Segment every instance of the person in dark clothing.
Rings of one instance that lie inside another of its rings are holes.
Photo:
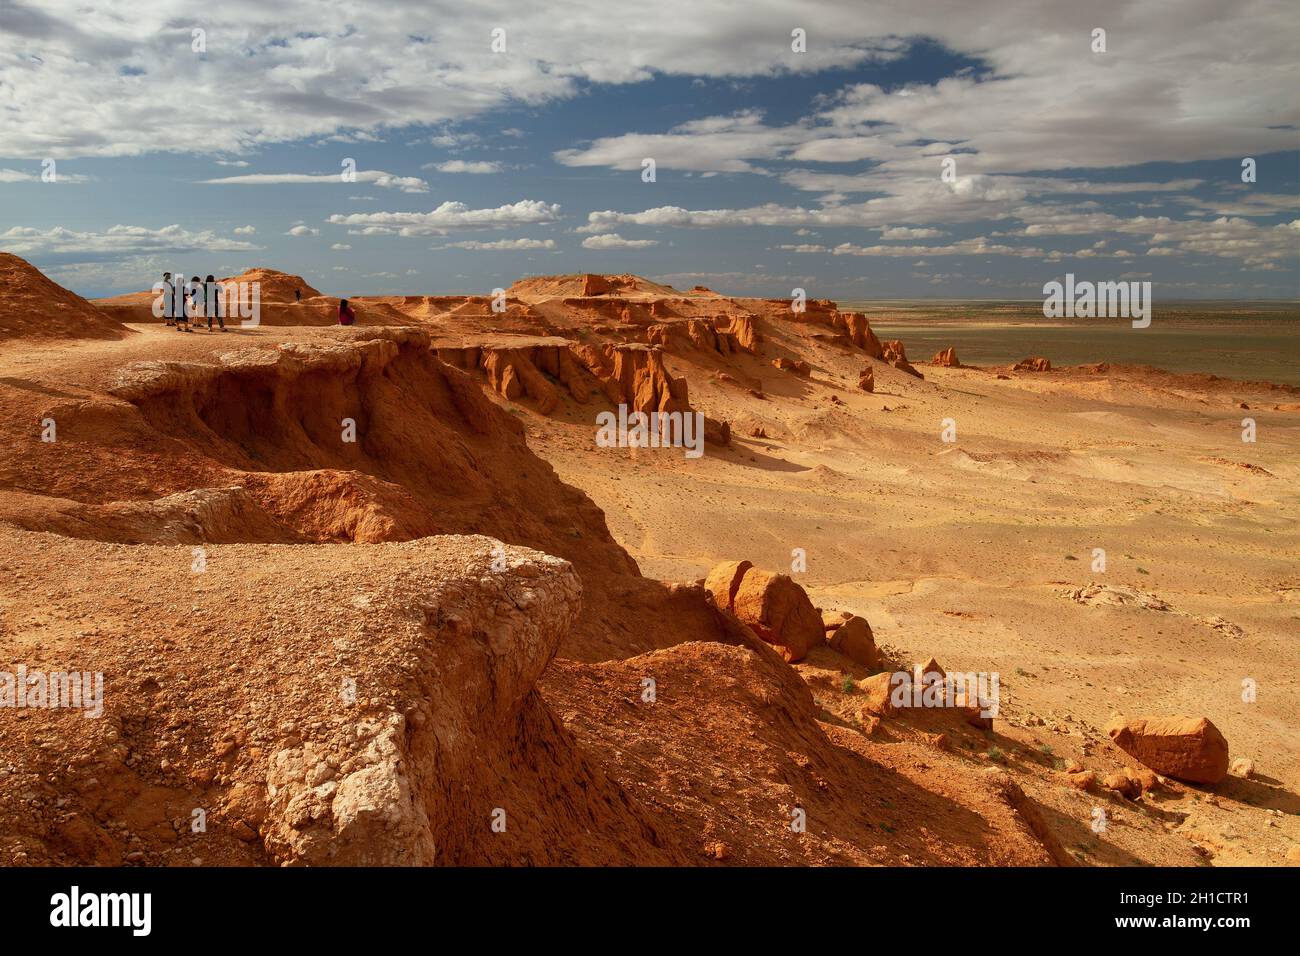
[[[300,303],[301,299],[301,289],[295,289],[295,301]]]
[[[341,299],[338,308],[338,323],[341,325],[351,325],[355,323],[356,317],[347,299]]]
[[[176,318],[178,331],[191,332],[191,319],[201,314],[201,305],[195,300],[197,295],[196,289],[201,289],[201,284],[198,276],[194,276],[188,284],[184,281],[183,274],[176,278],[180,292]]]
[[[220,331],[226,331],[224,323],[224,291],[216,281],[213,275],[209,274],[203,284],[205,308],[207,319],[208,332],[212,331],[214,316],[219,324]]]

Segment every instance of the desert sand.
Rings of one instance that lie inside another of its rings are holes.
[[[181,336],[151,317],[148,293],[87,303],[12,255],[0,262],[0,549],[0,655],[14,667],[103,673],[103,717],[47,707],[0,708],[0,864],[493,864],[1280,865],[1300,861],[1300,647],[1300,389],[1110,365],[974,368],[877,340],[865,316],[830,303],[730,298],[702,288],[682,291],[632,275],[521,279],[498,312],[486,296],[358,297],[358,327],[332,326],[336,303],[297,277],[262,269],[263,323]],[[875,646],[859,661],[821,639],[794,654],[781,631],[722,607],[705,580],[721,561],[788,575],[821,617],[863,617]],[[1105,727],[1116,715],[1206,717],[1226,738],[1234,770],[1215,784],[1159,775],[1113,742]],[[990,726],[949,707],[883,713],[870,679],[933,659],[948,671],[999,673],[999,709]],[[597,447],[596,414],[618,406],[705,415],[706,450]]]

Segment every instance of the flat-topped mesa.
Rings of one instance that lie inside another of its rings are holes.
[[[793,307],[794,299],[772,299],[764,301],[779,308],[782,317],[797,323],[833,326],[835,317],[838,313],[837,303],[830,299],[807,299],[803,304],[803,308],[797,312]]]
[[[579,273],[562,275],[534,276],[518,280],[509,287],[508,294],[533,302],[559,298],[606,296],[615,293],[622,295],[641,295],[655,297],[683,295],[679,291],[668,285],[639,276],[630,274],[607,275],[601,274]]]

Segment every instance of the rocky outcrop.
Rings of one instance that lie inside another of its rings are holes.
[[[524,701],[579,611],[581,586],[566,562],[537,553],[497,550],[491,539],[466,539],[469,575],[444,579],[430,571],[445,562],[432,562],[414,572],[427,580],[420,584],[408,575],[368,597],[369,610],[412,601],[421,613],[404,629],[407,641],[433,650],[407,656],[410,669],[392,683],[422,697],[384,707],[338,734],[295,734],[270,754],[266,774],[266,818],[261,827],[267,849],[277,861],[314,865],[424,865],[454,859],[464,849],[455,845],[461,827],[454,785],[444,775],[458,772],[469,784],[484,748],[498,749],[504,741],[492,740],[502,728],[520,719]],[[481,827],[490,836],[490,814]]]
[[[960,363],[953,347],[949,347],[935,354],[931,360],[930,364],[943,367],[962,367]]]
[[[1229,750],[1227,741],[1213,723],[1204,717],[1177,716],[1126,719],[1116,716],[1104,728],[1116,745],[1148,767],[1163,775],[1194,783],[1217,784],[1227,776],[1229,765]]]
[[[600,383],[608,399],[615,404],[627,404],[631,410],[647,413],[683,411],[690,410],[686,379],[672,376],[664,364],[662,351],[656,347],[608,344],[603,346],[581,345],[573,347],[575,356]]]
[[[1048,359],[1041,357],[1030,357],[1022,360],[1013,367],[1013,371],[1046,372],[1051,371],[1051,364]]]
[[[866,366],[859,374],[857,387],[861,390],[868,392],[874,392],[874,369],[870,366]]]
[[[903,343],[899,340],[890,340],[883,343],[883,360],[892,366],[919,378],[925,377],[919,371],[915,369],[907,359]]]
[[[493,390],[511,401],[527,398],[534,401],[541,415],[553,414],[561,397],[556,382],[581,404],[587,402],[593,393],[600,392],[613,404],[628,404],[629,410],[647,413],[691,412],[686,378],[672,376],[664,364],[662,351],[658,346],[564,343],[529,346],[498,346],[482,345],[438,348],[439,358],[467,371],[482,370]],[[729,443],[730,429],[726,422],[705,418],[705,440],[723,446]]]
[[[79,573],[76,555],[93,560],[98,583],[115,597],[98,603],[95,625],[114,637],[87,642],[78,653],[87,670],[105,674],[102,716],[68,727],[68,715],[38,708],[5,726],[6,773],[0,783],[0,819],[6,860],[20,846],[29,864],[172,865],[453,865],[663,864],[690,860],[627,792],[590,764],[536,690],[536,683],[579,614],[582,589],[574,567],[558,558],[477,536],[430,537],[411,542],[325,547],[314,545],[211,545],[208,576],[191,575],[189,547],[134,548],[24,533],[26,542],[18,573],[40,573],[63,593]],[[186,628],[175,626],[173,594],[155,582],[185,573]],[[5,579],[0,597],[27,606],[27,599]],[[592,841],[591,829],[624,835],[618,840]]]
[[[731,355],[741,350],[735,335],[729,331],[717,329],[717,323],[700,319],[688,319],[683,321],[656,324],[646,327],[646,337],[648,344],[672,349],[693,348],[725,355]]]
[[[513,347],[479,346],[441,347],[437,350],[439,357],[450,364],[468,371],[483,370],[494,391],[512,401],[527,397],[536,401],[538,411],[546,415],[552,414],[559,402],[559,393],[553,381],[558,383],[579,403],[587,402],[596,383],[589,380],[566,343]]]
[[[772,366],[783,371],[787,371],[802,377],[810,377],[812,369],[809,363],[803,360],[781,357],[772,360]]]
[[[719,316],[715,318],[714,323],[716,328],[731,335],[740,349],[754,355],[761,354],[762,335],[757,326],[757,317],[747,314],[727,316]]]
[[[859,312],[837,312],[833,320],[833,326],[844,331],[853,345],[866,351],[869,356],[876,359],[884,359],[883,345],[872,330],[866,315]]]

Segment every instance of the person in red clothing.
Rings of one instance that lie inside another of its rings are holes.
[[[350,325],[354,324],[356,319],[355,314],[349,304],[347,299],[341,299],[339,303],[338,312],[338,323],[341,325]]]

